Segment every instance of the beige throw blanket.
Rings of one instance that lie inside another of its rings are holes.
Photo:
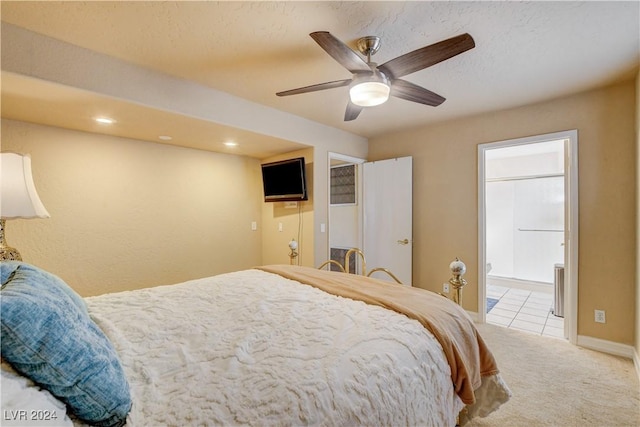
[[[397,284],[357,275],[320,270],[308,267],[285,265],[271,265],[258,268],[317,288],[332,294],[383,307],[403,314],[418,321],[432,332],[441,345],[451,369],[451,375],[456,393],[466,405],[473,404],[475,400],[474,390],[481,386],[481,377],[498,374],[496,362],[492,354],[478,333],[471,319],[462,308],[448,299],[427,290]]]

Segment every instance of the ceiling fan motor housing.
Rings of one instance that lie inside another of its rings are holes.
[[[368,58],[368,62],[370,61],[370,57],[376,53],[380,47],[380,37],[374,36],[367,36],[360,38],[356,41],[356,45],[359,51]]]

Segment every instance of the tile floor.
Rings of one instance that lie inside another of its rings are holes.
[[[487,285],[487,298],[493,298],[499,300],[487,314],[486,319],[487,323],[495,324],[544,336],[548,336],[562,339],[564,335],[564,318],[555,316],[551,311],[553,306],[553,295],[549,293],[536,292],[493,285]]]

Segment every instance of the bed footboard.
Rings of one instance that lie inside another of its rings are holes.
[[[361,275],[369,277],[376,272],[383,272],[392,278],[396,283],[403,284],[389,269],[382,267],[376,267],[367,272],[366,267],[366,259],[363,251],[358,248],[351,248],[346,252],[343,265],[338,260],[331,259],[326,261],[317,268],[322,269],[327,266],[334,265],[343,273],[350,273],[350,256],[355,253],[360,256],[362,261],[362,270]],[[456,257],[454,261],[450,263],[449,267],[452,272],[452,276],[449,280],[449,284],[453,287],[454,293],[452,300],[462,307],[462,295],[463,287],[468,283],[462,277],[466,271],[466,265]],[[438,293],[446,298],[450,298],[442,293]]]
[[[382,267],[378,267],[374,268],[367,272],[366,267],[366,259],[364,253],[361,249],[357,248],[351,248],[346,252],[343,264],[336,260],[331,259],[326,261],[319,266],[318,269],[322,269],[329,265],[334,265],[338,267],[340,271],[346,273],[350,272],[350,258],[353,253],[359,255],[362,261],[362,270],[361,275],[369,277],[376,272],[383,272],[392,278],[396,283],[403,284],[389,269]]]

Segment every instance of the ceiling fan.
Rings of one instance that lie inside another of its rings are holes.
[[[346,86],[350,86],[350,97],[343,120],[348,121],[356,119],[364,107],[379,105],[385,102],[390,95],[407,100],[431,106],[437,106],[444,102],[445,98],[420,86],[399,78],[431,66],[464,52],[475,47],[475,43],[472,37],[466,33],[413,51],[395,58],[379,66],[370,59],[380,48],[380,38],[376,36],[367,36],[357,40],[358,51],[367,58],[366,62],[354,51],[341,41],[326,31],[312,32],[310,36],[331,56],[353,74],[353,78],[322,83],[276,93],[277,96],[286,96],[323,90]]]

